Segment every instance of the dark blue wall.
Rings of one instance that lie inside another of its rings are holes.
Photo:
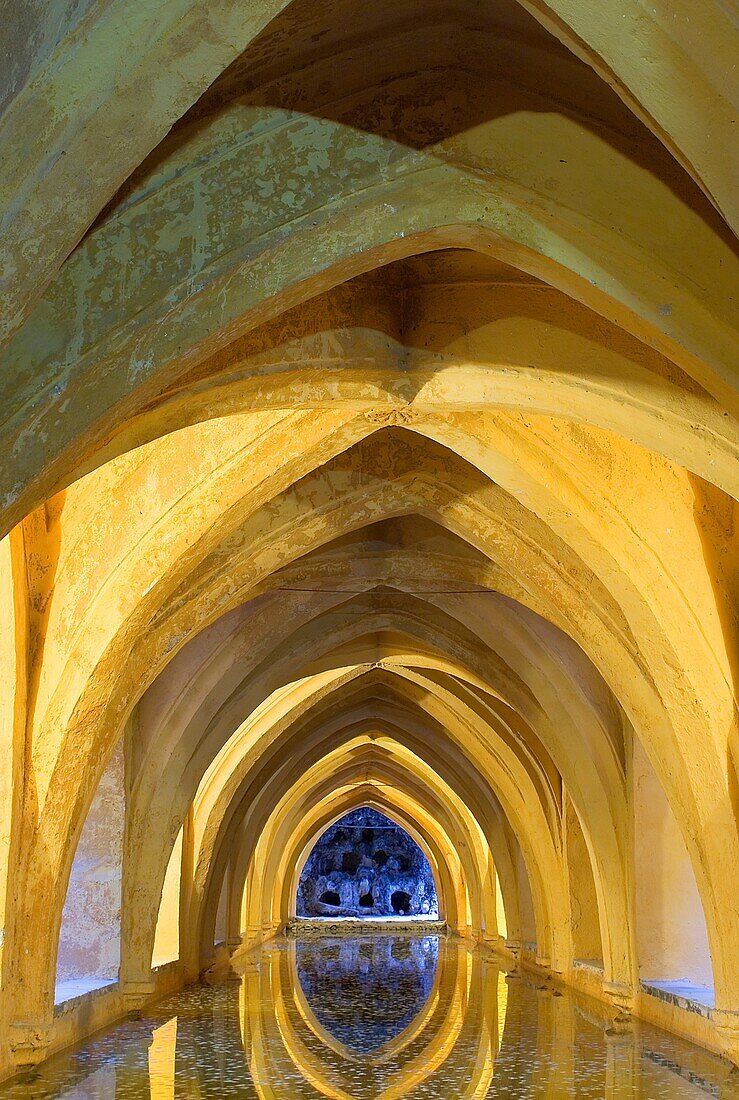
[[[432,872],[427,859],[416,843],[402,828],[374,809],[366,807],[351,812],[330,827],[317,842],[306,863],[298,885],[297,916],[394,916],[425,915],[432,919],[438,917],[438,901]]]

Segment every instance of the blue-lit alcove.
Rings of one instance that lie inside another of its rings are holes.
[[[299,880],[296,910],[298,917],[420,918],[438,919],[439,913],[437,892],[431,867],[424,853],[408,833],[382,813],[368,806],[350,812],[326,830],[314,847],[305,864]]]

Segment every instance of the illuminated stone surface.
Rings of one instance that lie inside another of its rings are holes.
[[[647,1025],[617,1034],[609,1033],[609,1016],[595,1003],[519,975],[509,979],[484,950],[446,939],[371,936],[303,941],[273,940],[250,956],[240,979],[223,984],[194,986],[71,1051],[56,1056],[30,1079],[0,1088],[2,1100],[25,1100],[29,1096],[161,1100],[177,1096],[285,1098],[343,1097],[372,1100],[402,1095],[421,1100],[448,1100],[459,1097],[517,1100],[539,1095],[586,1100],[620,1100],[623,1096],[656,1100],[735,1100],[739,1087],[726,1062]]]
[[[616,1040],[635,1018],[689,1038],[739,1066],[738,376],[737,371],[737,26],[725,0],[377,0],[124,0],[29,0],[4,6],[0,114],[0,1074],[4,1078],[244,955],[295,921],[299,873],[316,840],[343,815],[367,806],[399,823],[429,860],[443,927],[537,979],[587,994],[610,1016],[613,1066],[624,1052]],[[54,1008],[56,981],[110,983]],[[148,1061],[167,1068],[174,1031],[162,1019]]]
[[[314,847],[301,871],[297,891],[296,913],[298,917],[333,917],[422,916],[432,920],[438,918],[438,902],[431,868],[422,851],[409,835],[385,816],[369,808],[361,808],[342,818],[323,834]]]

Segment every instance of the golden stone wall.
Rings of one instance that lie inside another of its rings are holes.
[[[85,1026],[54,1019],[53,994],[61,917],[77,843],[105,767],[123,736],[126,775],[119,987],[94,1025],[211,965],[220,899],[230,950],[275,932],[293,916],[298,868],[323,828],[356,805],[373,805],[406,827],[430,858],[449,926],[595,995],[621,1014],[640,1013],[739,1060],[739,731],[736,708],[738,451],[736,342],[736,28],[720,0],[379,2],[130,0],[58,10],[53,0],[37,0],[8,24],[16,55],[0,110],[0,520],[0,1072],[41,1060]],[[713,981],[716,1008],[706,1017],[665,1007],[638,985],[646,964],[672,969],[703,943],[693,981]],[[151,970],[162,892],[174,843],[182,844],[177,964]],[[659,891],[642,869],[652,851]],[[681,954],[658,946],[684,933]],[[645,808],[644,776],[660,790]]]

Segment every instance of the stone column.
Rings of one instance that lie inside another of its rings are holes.
[[[711,1019],[715,1027],[725,1055],[734,1065],[739,1066],[739,1010],[714,1009],[711,1013]]]

